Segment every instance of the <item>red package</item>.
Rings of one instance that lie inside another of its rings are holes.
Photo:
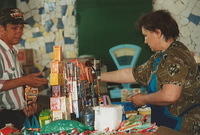
[[[4,135],[9,135],[9,134],[18,132],[20,131],[12,127],[8,126],[7,126],[5,127],[1,129],[0,128],[0,133]]]

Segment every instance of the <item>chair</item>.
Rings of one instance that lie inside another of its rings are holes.
[[[136,63],[141,52],[141,47],[137,45],[133,44],[121,44],[116,46],[115,46],[109,49],[109,52],[113,60],[117,67],[117,69],[129,68],[130,67],[135,67]],[[109,94],[111,95],[111,98],[120,98],[121,97],[120,90],[123,89],[128,89],[128,90],[132,89],[131,86],[131,84],[127,83],[126,84],[122,84],[122,88],[116,88],[116,91],[118,91],[118,95],[117,93]],[[110,93],[115,92],[111,90],[110,90]],[[113,94],[113,97],[112,96]]]

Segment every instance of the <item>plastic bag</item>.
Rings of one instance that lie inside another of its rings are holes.
[[[37,117],[34,115],[30,117],[27,117],[24,123],[24,127],[27,129],[32,128],[40,128],[40,127]]]
[[[46,125],[41,129],[40,133],[42,134],[57,133],[61,132],[62,131],[66,131],[67,133],[71,133],[74,129],[78,130],[79,134],[80,133],[86,130],[93,130],[93,127],[86,126],[81,123],[77,121],[71,120],[55,120],[57,121],[52,121],[52,122]]]

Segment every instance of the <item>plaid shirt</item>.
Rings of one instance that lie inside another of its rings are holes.
[[[0,109],[5,109],[18,110],[22,110],[24,107],[25,106],[24,93],[23,87],[20,87],[22,86],[16,88],[4,91],[1,90],[3,86],[5,81],[21,77],[22,73],[22,69],[21,68],[18,60],[17,59],[17,50],[16,48],[10,49],[6,44],[4,41],[0,40]]]

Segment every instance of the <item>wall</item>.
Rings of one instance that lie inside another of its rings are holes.
[[[35,62],[38,67],[41,67],[45,65],[51,60],[52,50],[53,45],[63,45],[65,57],[71,58],[76,57],[80,54],[93,54],[92,50],[96,50],[95,43],[91,42],[90,44],[94,45],[94,48],[87,48],[81,43],[86,41],[78,41],[78,36],[76,23],[75,14],[76,16],[75,7],[75,0],[17,0],[17,5],[25,14],[26,20],[30,22],[30,25],[26,25],[23,38],[19,46],[21,48],[33,48],[35,51]],[[191,51],[196,51],[199,56],[200,48],[200,0],[153,0],[152,4],[154,9],[166,9],[170,11],[177,21],[179,25],[181,34],[179,39],[183,42],[188,46]],[[113,18],[108,14],[104,16],[105,11],[102,11],[100,6],[98,14],[101,16],[95,18],[104,19],[108,20],[90,20],[89,16],[87,17],[85,22],[87,26],[79,32],[96,30],[92,32],[97,35],[99,31],[109,30],[110,28],[106,26],[102,29],[101,25],[97,26],[94,30],[89,27],[93,21],[104,21],[101,23],[105,23],[109,20],[113,20],[118,17]],[[121,18],[123,15],[123,10],[130,11],[130,14],[133,14],[139,10],[136,10],[123,8],[120,4],[117,12]],[[117,40],[111,44],[114,45],[124,42],[124,39],[120,39],[119,36],[116,38],[112,38]],[[81,11],[83,14],[90,11],[96,11],[95,6]],[[103,48],[105,52],[102,54],[97,55],[103,57],[110,59],[107,50]],[[144,40],[140,37],[135,39],[135,41],[127,40],[133,43],[134,42],[138,43]],[[103,43],[106,42],[105,38],[109,38],[102,34],[100,38]],[[123,25],[119,28],[123,32],[124,28],[128,27]],[[102,3],[102,0],[93,0],[100,4]],[[80,2],[87,2],[91,0],[80,0]],[[133,6],[135,1],[131,2],[130,7]],[[132,28],[128,30],[130,34],[133,29]],[[147,55],[143,52],[142,57],[144,57]],[[103,9],[110,11],[109,7]],[[134,32],[133,35],[129,34],[129,36],[135,37]],[[126,18],[124,18],[119,21],[123,22]],[[151,0],[145,3],[151,4]],[[90,38],[94,38],[91,32]],[[112,25],[113,29],[118,26]],[[78,52],[78,48],[82,51],[84,52]],[[120,12],[120,8],[124,9]],[[130,22],[134,20],[129,19]],[[110,6],[114,6],[111,3]],[[90,5],[92,3],[87,3]],[[134,22],[133,27],[134,29]]]
[[[20,43],[19,48],[34,48],[34,59],[36,66],[40,69],[45,65],[49,66],[49,61],[51,61],[52,57],[53,45],[62,45],[64,57],[68,58],[72,58],[77,57],[78,53],[78,49],[77,40],[78,42],[77,33],[76,21],[75,16],[76,14],[74,6],[75,6],[75,0],[17,0],[17,7],[21,9],[25,14],[25,19],[28,23],[28,25],[25,25],[24,34]]]
[[[180,38],[179,40],[186,44],[191,51],[196,52],[200,57],[200,0],[154,0],[153,4],[153,8],[156,9],[166,9],[170,11],[178,23],[180,30]]]
[[[77,14],[79,45],[79,55],[84,55],[86,54],[93,55],[97,58],[101,59],[102,62],[107,66],[109,71],[117,69],[117,68],[109,53],[109,49],[114,46],[121,44],[136,44],[142,48],[142,52],[137,63],[138,65],[144,62],[151,54],[150,50],[144,43],[144,38],[141,34],[136,28],[135,24],[139,17],[143,14],[152,10],[152,4],[151,0],[145,1],[147,0],[77,0]]]

